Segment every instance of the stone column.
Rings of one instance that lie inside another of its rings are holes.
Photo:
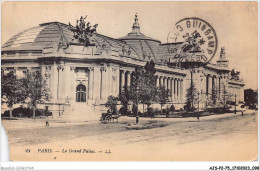
[[[112,95],[114,96],[118,96],[119,88],[118,82],[120,75],[118,73],[118,69],[116,68],[112,68]]]
[[[208,94],[211,95],[212,95],[212,76],[209,75],[208,78]]]
[[[167,88],[167,86],[166,83],[167,85],[166,81],[167,83],[166,77],[163,77],[163,85],[165,88],[166,90]]]
[[[177,79],[175,77],[174,82],[174,99],[176,102],[177,98]]]
[[[216,95],[218,99],[219,97],[219,88],[218,90],[219,86],[219,78],[217,76],[215,79],[215,83]]]
[[[156,87],[159,87],[160,82],[159,84],[160,80],[160,78],[157,74],[156,77]]]
[[[123,69],[121,72],[121,94],[124,90],[125,82],[125,72]]]
[[[44,73],[43,74],[46,80],[48,88],[51,90],[51,66],[45,66]],[[28,74],[28,71],[26,71],[26,74]]]
[[[59,65],[57,68],[58,72],[58,84],[57,89],[58,89],[57,93],[57,97],[59,100],[59,102],[62,102],[62,98],[63,94],[62,90],[63,88],[63,76],[64,66]]]
[[[171,98],[173,102],[174,100],[174,78],[172,78],[171,81]]]
[[[115,80],[116,86],[116,95],[118,96],[120,93],[120,87],[119,89],[120,83],[120,70],[118,67],[115,72],[116,73],[115,77],[114,77],[116,81]]]
[[[160,86],[163,86],[163,77],[160,76],[159,79]]]
[[[103,76],[102,75],[103,81],[102,80],[103,85],[102,86],[104,91],[103,92],[103,99],[106,100],[107,100],[107,93],[108,95],[107,90],[107,68],[103,68],[102,74]]]
[[[57,66],[55,61],[51,70],[51,76],[52,74],[51,81],[51,92],[53,100],[56,101],[57,97],[57,92],[58,80],[57,76],[58,78],[58,71]]]
[[[20,78],[19,75],[19,70],[18,72],[19,68],[18,67],[14,67],[14,75],[15,75],[19,78]]]
[[[93,89],[93,97],[94,99],[92,100],[100,99],[100,92],[101,84],[100,86],[101,82],[101,73],[100,68],[99,66],[95,66],[94,69],[94,79],[93,79],[94,81],[93,86],[94,84]]]
[[[64,89],[63,88],[64,95],[63,97],[65,101],[67,98],[70,98],[70,91],[72,91],[70,88],[71,84],[70,86],[71,82],[70,71],[70,66],[66,65],[64,68],[64,77],[63,81]],[[67,100],[66,102],[68,102]]]
[[[179,78],[179,100],[181,100],[181,80]]]
[[[100,83],[101,81],[100,86],[100,99],[101,99],[105,100],[106,98],[106,68],[104,67],[102,67],[100,68],[101,76]]]
[[[113,82],[112,73],[113,75],[112,71],[113,73],[112,68],[114,68],[110,65],[108,65],[106,69],[107,70],[106,73],[106,97],[111,96],[109,95],[113,95]]]
[[[6,75],[7,73],[7,68],[6,67],[2,67],[1,70],[2,73],[0,74]]]
[[[221,100],[223,86],[222,83],[222,77],[220,77],[219,80],[219,97]]]
[[[183,100],[183,80],[180,80],[180,99]]]
[[[179,80],[177,78],[176,83],[176,98],[177,96],[176,100],[179,100]]]
[[[89,83],[89,91],[88,95],[90,100],[93,100],[93,89],[94,75],[94,67],[90,67],[88,68],[89,70],[89,78],[88,81],[89,79],[88,85]]]
[[[76,83],[75,85],[76,81],[76,77],[74,76],[76,76],[75,71],[76,67],[72,66],[70,66],[71,73],[70,84],[71,84],[70,89],[70,97],[74,103],[76,100],[75,101],[76,94]]]
[[[130,87],[131,83],[131,72],[128,71],[127,74],[127,86]]]
[[[202,74],[200,78],[201,84],[201,91],[202,89],[201,93],[202,91],[201,97],[204,97],[206,92],[206,78],[204,74]]]

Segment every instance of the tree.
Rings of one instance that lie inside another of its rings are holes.
[[[33,119],[35,119],[35,112],[37,104],[43,103],[50,100],[50,90],[46,82],[46,78],[41,76],[42,75],[38,72],[29,72],[26,78],[22,79],[23,81],[23,85],[25,86],[26,96],[28,97],[29,103],[32,106],[33,110]]]
[[[194,109],[195,98],[196,100],[197,98],[198,92],[193,81],[192,81],[190,86],[186,91],[186,109],[189,111],[193,111]]]
[[[123,109],[121,109],[121,113],[122,112],[126,113],[128,105],[131,100],[131,96],[130,93],[131,95],[130,90],[131,92],[130,87],[126,86],[124,86],[123,89],[124,89],[118,97],[117,99],[120,101],[123,107]]]
[[[149,63],[148,61],[144,67],[145,72],[144,73],[142,81],[143,81],[142,87],[140,92],[141,94],[142,103],[147,105],[147,110],[150,105],[151,105],[153,101],[156,101],[156,93],[157,89],[156,84],[156,78],[155,74],[156,72],[155,68],[155,64],[153,60],[152,59]]]
[[[6,103],[7,105],[10,109],[10,121],[12,117],[12,115],[13,105],[25,102],[26,99],[25,88],[21,80],[22,79],[17,78],[13,71],[12,71],[7,74],[8,75],[1,74],[1,99],[2,103]]]
[[[222,87],[223,90],[221,98],[221,103],[223,103],[223,107],[226,108],[228,103],[230,103],[231,99],[231,95],[232,97],[231,92],[230,94],[227,90],[227,88],[223,82],[222,85],[223,89]]]
[[[132,112],[135,113],[139,112],[138,111],[138,106],[137,106],[140,102],[140,97],[139,99],[140,94],[140,90],[142,86],[143,82],[142,79],[143,73],[144,71],[142,67],[136,67],[135,72],[134,71],[132,75],[132,79],[131,83],[132,83],[130,87],[129,99],[133,102]]]
[[[168,90],[163,86],[160,85],[157,89],[157,94],[156,92],[157,98],[157,99],[159,102],[161,106],[161,114],[162,112],[162,106],[168,102],[169,101],[170,91],[171,90]]]
[[[244,92],[244,97],[245,105],[249,106],[250,108],[254,108],[255,104],[259,103],[258,102],[258,95],[257,91],[255,91],[252,89],[245,89]]]
[[[112,110],[110,111],[114,111],[112,112],[116,111],[116,107],[118,99],[118,98],[111,95],[112,96],[109,96],[105,105],[105,106],[110,108]]]
[[[149,61],[151,62],[148,61],[144,67],[136,68],[136,70],[133,74],[132,84],[130,88],[130,99],[135,103],[138,95],[138,103],[144,104],[143,105],[143,111],[145,103],[147,106],[147,108],[151,105],[153,101],[156,101],[156,90],[157,92],[156,85],[156,79],[155,75],[156,71],[155,68],[155,64],[153,60]]]
[[[210,97],[211,104],[210,102],[210,104],[212,107],[217,105],[218,97],[218,92],[219,92],[216,87],[213,87],[212,89],[212,93]]]

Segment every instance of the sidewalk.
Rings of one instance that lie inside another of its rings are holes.
[[[32,119],[27,118],[23,118],[16,120],[2,120],[3,125],[4,125],[7,130],[26,129],[35,128],[39,129],[40,128],[63,127],[88,124],[102,124],[98,121],[100,120],[96,120],[86,121],[87,120],[81,121],[76,121],[78,122],[73,121],[63,120],[59,118],[54,118],[48,117],[50,118],[38,118],[34,120]],[[139,117],[139,122],[149,121],[153,120],[155,121],[176,122],[197,122],[206,121],[218,118],[222,118],[237,117],[241,116],[241,112],[237,112],[237,114],[231,113],[220,114],[216,115],[212,115],[200,117],[199,121],[196,117],[176,118],[156,118],[152,119],[148,117]],[[119,122],[128,122],[135,123],[136,117],[132,117],[122,116],[119,118]],[[250,110],[246,110],[248,111],[244,111],[244,115],[248,115],[251,114],[256,113],[259,111]],[[46,119],[49,123],[49,127],[45,127],[45,125]]]

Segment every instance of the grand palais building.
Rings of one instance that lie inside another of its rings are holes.
[[[186,89],[189,88],[191,80],[191,71],[194,84],[201,94],[202,103],[199,107],[204,109],[213,89],[218,90],[218,96],[221,97],[226,90],[230,94],[234,102],[234,94],[238,103],[244,101],[244,85],[243,80],[233,80],[230,76],[230,70],[228,66],[229,61],[223,48],[220,54],[214,55],[218,59],[216,63],[210,63],[204,66],[193,69],[184,69],[178,66],[172,66],[166,63],[174,55],[168,51],[169,46],[178,48],[182,43],[167,43],[163,44],[158,40],[145,36],[140,30],[137,15],[136,17],[131,32],[125,36],[117,39],[96,33],[90,38],[94,45],[86,47],[78,43],[75,39],[67,24],[56,22],[43,23],[38,26],[29,29],[19,33],[6,42],[2,47],[2,72],[6,73],[11,71],[15,72],[17,76],[25,76],[27,72],[39,72],[43,75],[48,75],[47,83],[51,91],[52,100],[43,105],[49,107],[54,113],[58,113],[58,109],[64,108],[64,114],[68,114],[79,109],[82,111],[91,109],[97,110],[106,102],[108,95],[118,96],[122,90],[123,85],[131,85],[132,74],[137,66],[144,66],[147,61],[153,60],[156,64],[156,68],[157,86],[162,85],[171,90],[170,104],[174,104],[176,109],[184,108]]]

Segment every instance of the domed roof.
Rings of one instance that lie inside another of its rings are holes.
[[[19,33],[6,42],[2,47],[2,51],[21,50],[41,50],[44,48],[57,46],[63,38],[64,40],[68,42],[72,39],[73,33],[67,29],[69,28],[64,24],[57,22],[51,22],[49,23],[44,23],[39,25],[39,26],[31,28],[20,33]]]
[[[147,36],[146,36],[140,32],[140,27],[138,21],[138,17],[136,13],[135,17],[135,21],[132,27],[132,32],[128,33],[128,35],[117,39],[120,40],[121,40],[132,46],[136,49],[138,54],[142,57],[142,60],[148,60],[146,61],[153,59],[151,60],[157,61],[158,56],[156,53],[161,43],[160,41]]]
[[[76,44],[79,42],[73,36],[73,32],[69,28],[69,26],[63,23],[57,22],[50,22],[48,23],[44,23],[37,26],[24,31],[17,34],[7,41],[2,47],[2,52],[7,51],[28,51],[43,50],[44,48],[57,47],[61,45],[70,44]],[[96,46],[96,47],[101,49],[104,44],[108,46],[116,48],[120,50],[123,48],[128,49],[132,49],[133,55],[138,57],[140,56],[136,53],[136,49],[133,49],[133,47],[122,41],[115,39],[99,34],[95,33],[91,40]]]
[[[146,36],[140,32],[140,27],[138,21],[138,17],[136,13],[135,17],[135,21],[132,27],[132,32],[128,33],[128,35],[117,39],[122,40],[148,40],[155,41],[159,43],[160,43],[160,41],[147,36]]]

